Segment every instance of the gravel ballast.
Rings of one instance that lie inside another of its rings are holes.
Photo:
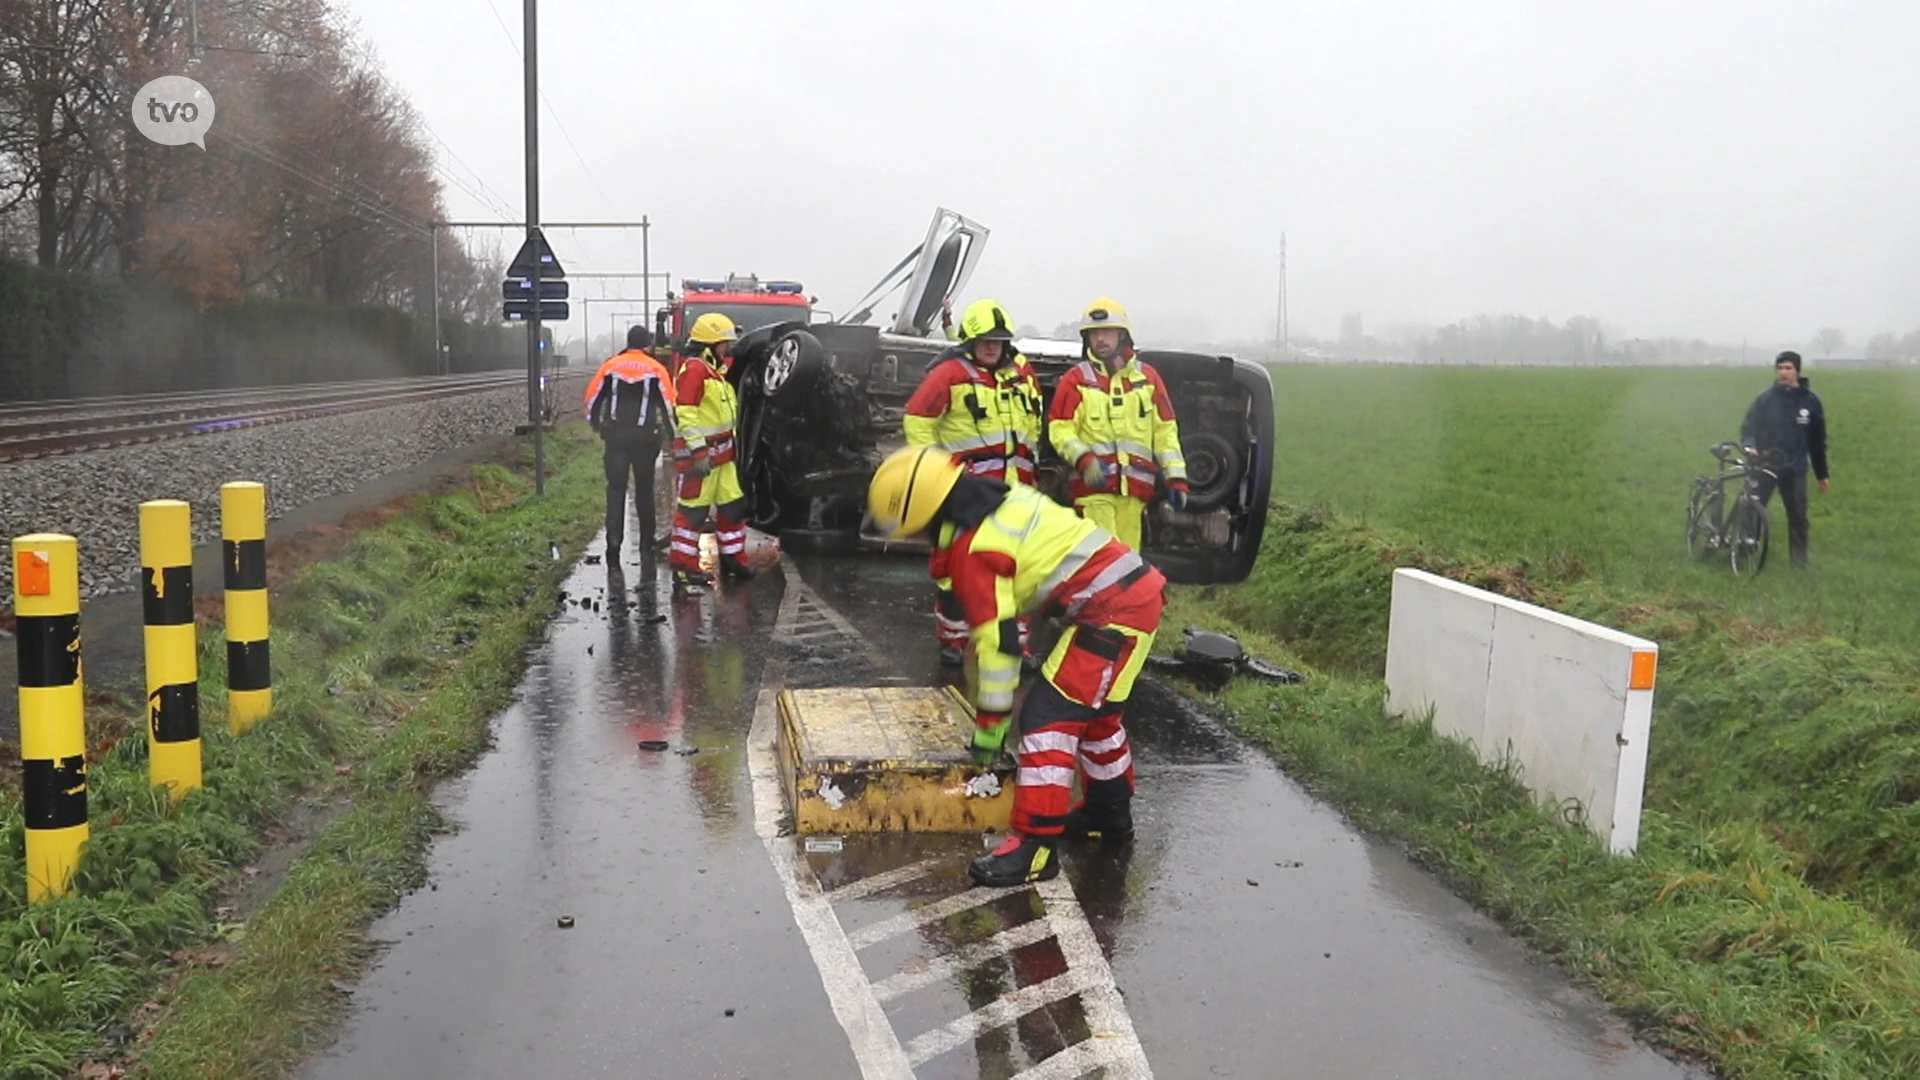
[[[415,466],[442,453],[486,439],[511,435],[527,413],[527,391],[511,388],[433,401],[194,436],[150,444],[0,464],[0,540],[37,532],[68,533],[79,539],[82,594],[86,598],[139,587],[138,504],[149,499],[181,498],[192,504],[195,544],[219,539],[219,488],[228,481],[253,480],[266,483],[270,519],[304,503],[347,492],[370,480]],[[12,598],[12,559],[0,560],[0,606]],[[579,386],[570,380],[554,387],[565,411]]]

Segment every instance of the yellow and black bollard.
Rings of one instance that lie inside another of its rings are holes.
[[[18,662],[27,892],[31,903],[65,895],[88,837],[84,710],[80,636],[77,543],[71,535],[35,534],[15,538],[12,544]]]
[[[272,703],[266,558],[266,505],[264,485],[257,482],[224,483],[221,493],[230,728],[237,735],[269,713]]]
[[[139,505],[151,783],[167,786],[175,802],[202,784],[196,639],[192,579],[192,543],[189,504],[175,500],[155,500]]]

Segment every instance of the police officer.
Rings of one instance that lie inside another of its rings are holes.
[[[1076,510],[1137,550],[1142,542],[1142,520],[1147,504],[1162,486],[1173,509],[1186,509],[1188,487],[1177,422],[1171,400],[1157,371],[1136,358],[1126,310],[1110,297],[1093,300],[1086,310],[1080,327],[1084,350],[1082,361],[1064,374],[1056,387],[1050,412],[1049,437],[1054,448],[1072,469],[1069,488]]]
[[[959,324],[958,344],[941,352],[904,409],[903,428],[907,445],[940,448],[959,460],[973,475],[1031,485],[1035,476],[1034,458],[1042,424],[1042,397],[1031,368],[1013,347],[1012,320],[1002,305],[989,298],[968,305]],[[936,551],[933,572],[936,581],[935,628],[942,663],[951,667],[961,664],[967,633]]]
[[[1134,771],[1122,714],[1152,645],[1163,609],[1165,580],[1139,553],[1032,487],[977,477],[948,455],[932,447],[909,447],[890,455],[870,481],[869,508],[876,523],[896,539],[924,533],[949,553],[948,572],[969,629],[977,671],[967,690],[977,714],[969,751],[982,768],[999,759],[1009,729],[1022,662],[1014,623],[1021,615],[1059,614],[1068,624],[1022,706],[1015,755],[1018,768],[1011,831],[995,849],[971,862],[968,873],[975,883],[996,888],[1052,878],[1059,872],[1052,848],[1061,836],[1097,833],[1109,844],[1131,839]],[[1085,804],[1073,809],[1070,794],[1077,770],[1084,779]]]
[[[629,474],[640,521],[642,556],[652,556],[656,528],[653,474],[665,440],[672,429],[674,388],[665,367],[648,352],[653,336],[644,326],[629,327],[626,349],[604,361],[584,391],[587,420],[604,441],[603,460],[607,482],[606,525],[608,562],[616,562],[623,542]]]
[[[704,532],[715,531],[719,543],[721,572],[728,577],[747,579],[755,574],[745,561],[745,497],[735,462],[735,432],[738,416],[737,395],[727,377],[737,333],[734,323],[724,314],[710,312],[695,319],[675,385],[677,432],[673,450],[680,491],[669,552],[676,589],[690,596],[703,591],[712,578],[701,569],[699,545]]]

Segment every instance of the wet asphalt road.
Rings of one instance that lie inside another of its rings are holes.
[[[748,736],[763,689],[934,680],[924,563],[912,558],[806,559],[697,600],[672,600],[664,576],[629,551],[621,568],[582,564],[516,704],[496,720],[496,748],[441,799],[458,829],[433,847],[430,883],[374,927],[384,953],[359,986],[340,1043],[304,1071],[308,1080],[461,1077],[941,1077],[1080,1076],[1457,1078],[1669,1078],[1695,1075],[1637,1044],[1624,1025],[1386,845],[1365,838],[1164,688],[1145,686],[1128,716],[1140,765],[1139,838],[1128,854],[1069,849],[1064,892],[966,895],[963,861],[981,847],[977,836],[848,837],[837,852],[758,832]],[[831,606],[861,635],[798,647],[775,640],[784,592]],[[847,1018],[853,998],[885,1013],[879,1023]],[[820,910],[844,957],[822,949]]]

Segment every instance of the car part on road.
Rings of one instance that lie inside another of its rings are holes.
[[[1149,661],[1156,669],[1185,677],[1211,691],[1222,689],[1235,674],[1245,673],[1265,680],[1290,684],[1304,682],[1304,674],[1247,655],[1238,640],[1231,635],[1189,627],[1185,629],[1182,647],[1171,656],[1154,656]]]

